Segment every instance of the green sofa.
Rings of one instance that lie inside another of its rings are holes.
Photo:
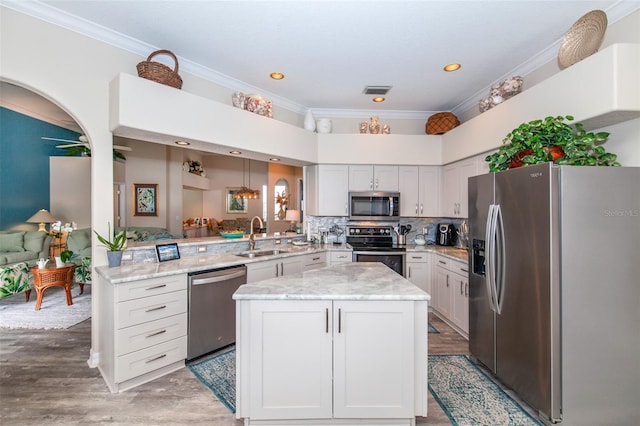
[[[39,258],[49,258],[49,250],[52,240],[51,236],[39,231],[0,231],[0,267],[9,266],[19,263],[25,263],[29,266],[34,266]]]

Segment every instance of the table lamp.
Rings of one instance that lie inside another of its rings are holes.
[[[26,221],[29,223],[38,223],[39,227],[38,231],[47,232],[45,226],[46,223],[52,223],[58,221],[45,209],[41,209]]]
[[[296,232],[296,224],[300,219],[300,212],[297,210],[291,210],[291,209],[286,211],[285,220],[290,221],[291,223],[289,230],[289,231]]]

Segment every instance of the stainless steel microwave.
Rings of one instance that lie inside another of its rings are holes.
[[[349,192],[349,216],[351,220],[394,220],[399,219],[400,213],[400,192]]]

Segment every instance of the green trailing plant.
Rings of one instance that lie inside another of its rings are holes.
[[[615,154],[607,152],[602,145],[609,136],[609,132],[586,132],[581,123],[577,123],[572,126],[566,122],[574,120],[574,116],[566,116],[548,117],[541,119],[523,123],[506,135],[503,141],[503,145],[494,153],[484,158],[489,164],[490,171],[495,172],[512,168],[552,161],[556,164],[565,165],[596,166],[620,166]]]
[[[126,238],[126,228],[117,235],[112,234],[110,227],[110,223],[108,223],[108,235],[106,238],[102,236],[96,231],[94,231],[100,243],[104,245],[110,251],[122,251],[126,246],[127,239]],[[114,231],[115,234],[115,228]]]

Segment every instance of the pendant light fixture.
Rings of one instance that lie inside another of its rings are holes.
[[[239,191],[234,192],[234,198],[238,199],[242,198],[247,199],[258,199],[260,196],[260,190],[255,190],[250,188],[251,184],[250,180],[251,178],[250,159],[249,162],[249,188],[245,184],[245,179],[246,175],[245,171],[246,159],[243,159],[243,184]]]

